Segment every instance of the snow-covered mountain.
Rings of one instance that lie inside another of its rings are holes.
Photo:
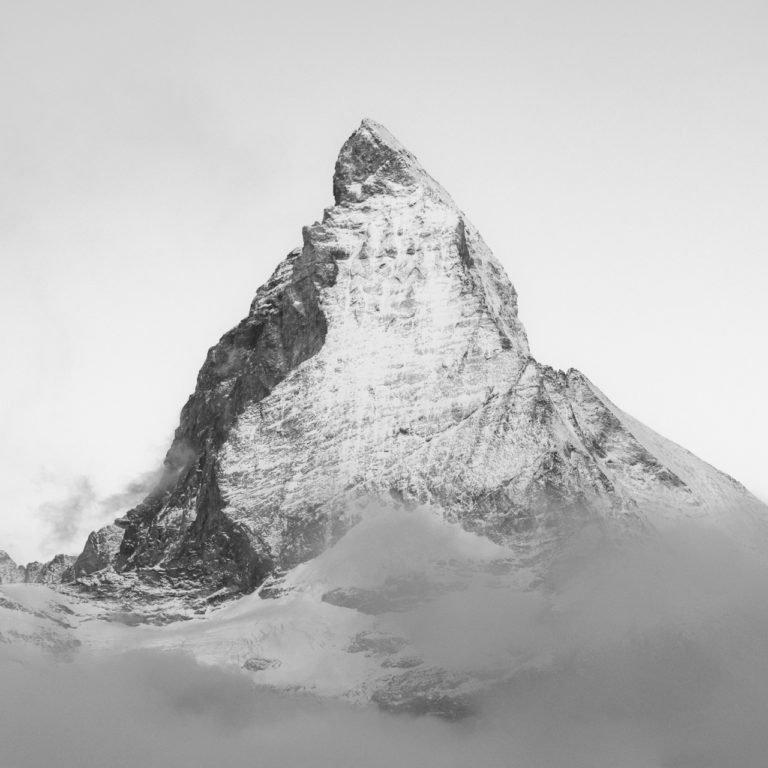
[[[628,416],[577,370],[557,371],[534,360],[517,313],[517,294],[500,264],[450,196],[385,128],[366,119],[340,149],[333,182],[335,204],[303,232],[303,245],[289,253],[254,299],[247,317],[210,349],[167,456],[162,480],[143,502],[112,525],[91,534],[82,555],[57,571],[61,591],[17,585],[2,588],[0,638],[46,647],[183,647],[204,660],[235,664],[269,684],[376,699],[387,706],[450,712],[462,691],[493,674],[502,657],[491,647],[485,661],[454,665],[424,639],[414,647],[415,606],[467,598],[473,589],[506,586],[515,596],[542,579],[552,558],[586,527],[610,538],[657,530],[684,517],[728,529],[746,541],[764,540],[766,509],[737,482]],[[22,581],[33,572],[0,562],[0,581]],[[258,590],[214,610],[216,600]],[[127,641],[125,624],[146,624]],[[525,600],[503,605],[503,610],[525,610]],[[7,630],[21,616],[27,629]]]
[[[512,283],[471,223],[449,196],[385,128],[366,119],[344,145],[337,160],[333,184],[335,205],[303,232],[304,245],[291,252],[257,294],[248,316],[209,351],[194,394],[185,406],[159,489],[119,523],[126,528],[115,567],[121,571],[160,566],[194,576],[211,587],[252,588],[276,567],[286,568],[320,553],[355,523],[354,500],[376,497],[438,506],[449,520],[536,557],[588,519],[622,528],[658,525],[679,514],[713,518],[751,498],[739,484],[623,414],[582,373],[554,371],[531,358]]]

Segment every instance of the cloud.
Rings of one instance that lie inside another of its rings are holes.
[[[447,595],[403,622],[403,632],[414,642],[442,648],[447,664],[504,647],[516,651],[517,672],[476,698],[474,716],[452,724],[426,717],[394,716],[371,709],[257,688],[241,674],[202,666],[180,654],[142,653],[106,658],[82,656],[72,664],[0,662],[0,741],[3,767],[28,768],[54,764],[61,768],[231,766],[256,765],[326,768],[343,766],[445,768],[532,768],[764,768],[768,746],[768,569],[763,558],[745,551],[721,534],[688,524],[663,536],[650,536],[617,546],[588,535],[575,544],[553,569],[547,590],[534,593],[501,589]]]
[[[768,735],[764,726],[768,711],[768,572],[763,558],[745,551],[721,533],[688,523],[662,535],[639,539],[628,545],[613,547],[593,541],[577,548],[567,565],[554,576],[551,611],[538,613],[527,628],[536,643],[551,648],[548,661],[522,671],[483,702],[489,728],[505,729],[522,765],[585,767],[700,768],[763,766],[768,749]]]
[[[134,506],[142,500],[159,481],[162,475],[162,466],[141,474],[125,485],[123,489],[100,500],[99,505],[106,522],[110,522],[110,516],[121,514]]]
[[[59,498],[44,501],[37,507],[37,515],[47,531],[44,536],[45,548],[58,552],[79,553],[89,532],[111,522],[116,517],[129,510],[143,499],[160,478],[160,470],[145,471],[129,482],[119,492],[104,496],[98,495],[89,477],[81,476],[69,481],[62,494],[55,477],[45,478],[48,486],[52,486],[59,491]]]
[[[83,524],[83,519],[97,500],[96,494],[88,478],[84,477],[79,477],[72,482],[65,498],[54,501],[46,501],[41,504],[38,510],[38,515],[48,527],[47,543],[52,546],[59,547],[69,547]]]
[[[134,654],[108,660],[84,659],[72,664],[3,665],[4,694],[0,699],[0,739],[5,767],[28,768],[54,764],[62,768],[136,768],[185,768],[212,765],[224,768],[247,765],[334,766],[358,765],[387,766],[418,757],[430,762],[425,748],[451,736],[444,724],[402,721],[373,712],[255,689],[243,676],[203,667],[180,655]],[[448,749],[439,748],[437,753],[448,758]]]

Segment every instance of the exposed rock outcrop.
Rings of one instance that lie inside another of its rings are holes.
[[[63,554],[56,555],[53,559],[45,563],[36,561],[30,562],[25,566],[17,565],[7,553],[0,550],[0,583],[28,583],[55,584],[70,581],[75,577],[72,568],[76,557]]]
[[[25,569],[21,566],[17,565],[13,559],[4,551],[0,549],[0,584],[5,583],[12,583],[23,582],[25,578]]]
[[[54,584],[71,581],[74,577],[73,566],[76,560],[75,556],[59,554],[49,561],[44,563],[36,562],[32,562],[27,565],[25,569],[25,581],[29,583]]]
[[[112,566],[119,551],[124,533],[123,528],[113,524],[90,533],[82,553],[75,559],[72,565],[72,577],[75,578],[93,573],[102,569]]]

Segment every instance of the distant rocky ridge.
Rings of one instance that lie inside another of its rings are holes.
[[[25,566],[17,565],[7,553],[0,549],[0,584],[6,583],[24,583],[57,584],[74,580],[73,566],[78,559],[74,556],[62,554],[57,555],[51,560],[45,563],[34,561]]]
[[[12,558],[4,551],[0,550],[0,583],[8,583],[21,582],[25,581],[26,572],[24,567],[18,566]]]
[[[50,561],[44,562],[32,561],[25,566],[17,564],[6,552],[0,550],[0,583],[36,583],[50,585],[74,583],[81,577],[100,570],[111,567],[118,552],[123,535],[123,529],[116,525],[108,525],[90,534],[83,550],[79,556],[56,554]]]
[[[303,232],[303,246],[290,252],[254,299],[247,317],[210,349],[165,460],[163,477],[144,501],[113,524],[91,534],[81,555],[23,568],[0,558],[0,580],[71,582],[95,593],[126,583],[199,595],[248,593],[273,574],[319,555],[357,523],[356,504],[378,498],[403,506],[428,505],[441,509],[446,519],[516,550],[521,562],[544,561],[565,539],[588,523],[618,532],[657,528],[683,515],[749,531],[764,526],[764,507],[738,483],[623,413],[579,371],[559,372],[534,360],[517,311],[517,294],[501,266],[453,199],[385,128],[366,119],[341,148],[333,180],[334,206]]]

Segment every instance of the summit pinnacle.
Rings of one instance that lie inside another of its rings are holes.
[[[357,202],[376,194],[398,194],[408,189],[419,188],[424,191],[429,191],[450,202],[450,197],[429,175],[421,166],[417,159],[383,126],[366,118],[345,143],[338,156],[334,177],[334,197],[337,205],[346,202]]]

